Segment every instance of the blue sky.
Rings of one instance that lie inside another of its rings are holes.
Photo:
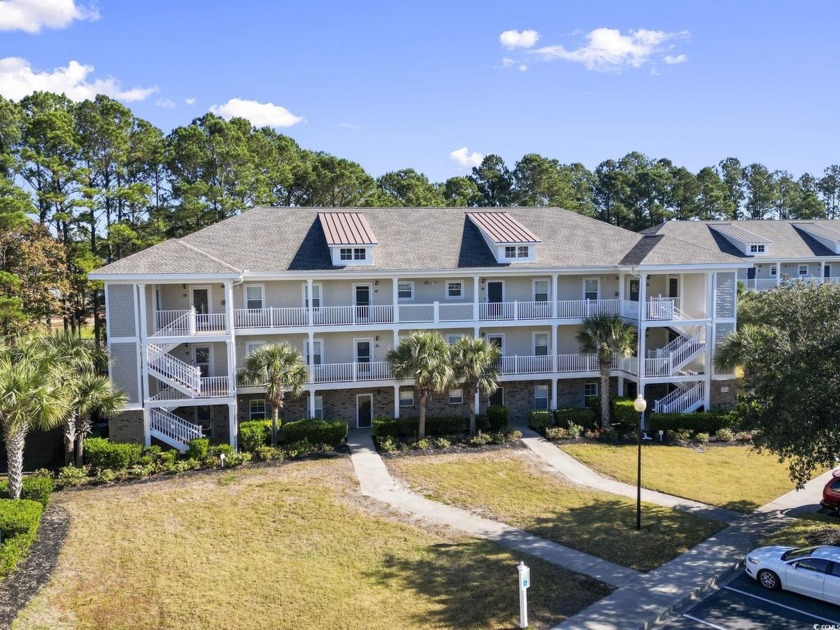
[[[0,94],[17,99],[32,89],[66,90],[76,100],[103,90],[167,132],[213,108],[222,115],[242,114],[259,124],[267,121],[305,147],[358,161],[372,175],[411,166],[437,181],[469,172],[470,164],[488,152],[500,154],[510,166],[530,152],[594,168],[599,162],[637,150],[696,170],[730,156],[793,172],[820,174],[825,166],[840,162],[840,38],[840,3],[834,2],[506,2],[394,2],[252,1],[220,2],[100,0],[0,0]]]

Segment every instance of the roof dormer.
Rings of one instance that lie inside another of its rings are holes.
[[[748,230],[730,223],[721,223],[719,224],[710,224],[709,227],[725,238],[743,254],[750,257],[761,256],[769,254],[769,249],[772,241],[756,234]]]
[[[840,254],[840,232],[826,224],[818,222],[802,222],[800,223],[793,223],[794,227],[804,232],[819,242],[830,250],[835,254]]]
[[[489,212],[466,212],[467,216],[479,230],[488,246],[494,254],[496,261],[500,263],[513,263],[534,262],[536,258],[536,248],[542,241],[506,212],[487,211]]]
[[[358,265],[372,265],[374,260],[374,248],[378,243],[364,214],[359,212],[319,212],[318,217],[331,253],[332,265],[340,267]]]

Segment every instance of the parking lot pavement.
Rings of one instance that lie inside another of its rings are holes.
[[[673,617],[657,627],[675,630],[707,630],[715,628],[719,630],[787,630],[794,628],[819,628],[823,626],[835,626],[840,629],[840,607],[795,594],[782,591],[768,591],[742,572],[731,581],[690,609]]]

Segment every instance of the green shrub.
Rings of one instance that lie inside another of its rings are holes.
[[[8,575],[25,555],[30,545],[34,541],[42,513],[44,508],[39,502],[25,499],[18,500],[0,499],[0,538],[4,541],[0,545],[0,577]]]
[[[695,441],[699,442],[697,443],[705,444],[709,442],[710,438],[709,433],[699,432],[694,436]]]
[[[240,450],[248,452],[256,451],[261,446],[269,445],[271,434],[271,420],[254,420],[240,423],[238,443]]]
[[[38,471],[34,474],[23,478],[20,498],[35,501],[46,507],[54,489],[54,485],[49,471]],[[0,481],[0,498],[9,498],[8,485],[8,480],[4,479]]]
[[[727,428],[722,428],[715,432],[715,436],[718,441],[725,442],[732,442],[735,438],[734,434],[732,430]]]
[[[285,452],[280,448],[268,446],[260,446],[255,449],[254,454],[259,461],[282,461],[285,457]]]
[[[379,438],[391,437],[396,439],[403,438],[411,438],[416,436],[418,432],[419,418],[412,416],[411,417],[391,418],[373,418],[373,435]],[[466,433],[468,418],[461,416],[426,416],[426,434],[432,436],[439,436]],[[479,417],[477,417],[477,426],[479,426]]]
[[[372,423],[372,433],[374,437],[381,439],[389,437],[395,439],[412,436],[413,432],[408,425],[407,418],[375,417]]]
[[[426,434],[433,436],[449,435],[458,433],[462,434],[467,431],[469,419],[463,416],[427,416],[426,421]],[[415,419],[415,429],[419,423],[419,419]]]
[[[190,459],[194,459],[202,462],[208,455],[209,451],[209,438],[196,438],[189,441],[188,445],[187,456]]]
[[[232,457],[235,453],[235,449],[229,444],[219,444],[208,448],[208,457],[213,458],[213,457],[217,458],[224,453],[226,460]]]
[[[633,399],[627,398],[616,398],[611,399],[612,418],[613,422],[633,426],[637,426],[639,419],[639,414],[635,409]]]
[[[413,450],[428,450],[431,446],[431,441],[427,438],[423,438],[414,441],[411,446]]]
[[[336,445],[342,443],[347,436],[348,426],[344,420],[328,420],[307,419],[285,423],[280,427],[279,436],[281,443],[290,444],[306,440],[311,444],[323,444]]]
[[[478,432],[476,435],[468,440],[468,444],[472,446],[483,446],[491,443],[493,439],[491,435],[483,432]]]
[[[108,468],[97,469],[95,480],[100,483],[109,483],[114,481],[117,477],[115,472]],[[128,469],[129,476],[134,476],[131,472],[138,468],[144,470],[146,469],[142,466],[133,466]]]
[[[78,467],[69,465],[60,469],[56,480],[57,486],[61,488],[69,487],[73,487],[85,484],[89,481],[90,467],[86,466]]]
[[[545,427],[545,435],[547,439],[552,440],[566,439],[571,437],[569,433],[568,429],[561,427]]]
[[[555,425],[563,427],[568,427],[573,424],[580,425],[589,425],[595,420],[595,416],[590,408],[568,408],[558,409],[554,411]]]
[[[448,438],[441,436],[433,439],[432,443],[435,448],[444,449],[450,447],[452,443]]]
[[[691,431],[687,430],[679,429],[673,430],[667,430],[665,434],[668,440],[672,442],[684,442],[688,441],[691,437]]]
[[[509,411],[507,407],[503,405],[490,405],[486,412],[489,423],[489,430],[493,432],[498,432],[507,429],[509,421]]]
[[[378,438],[378,444],[380,449],[384,452],[392,452],[397,450],[398,446],[398,440],[390,435],[383,438]]]
[[[320,450],[318,446],[311,443],[306,439],[285,445],[284,450],[287,457],[292,458],[301,457],[316,452]]]
[[[536,430],[544,429],[550,426],[552,422],[552,415],[551,411],[545,410],[531,410],[528,415],[528,426],[533,429]]]
[[[682,413],[654,413],[649,416],[649,429],[654,432],[661,430],[684,430],[712,434],[721,429],[733,429],[740,423],[740,417],[737,412],[729,411],[710,411],[712,412]]]
[[[143,446],[139,444],[123,443],[115,443],[107,439],[91,437],[84,440],[84,455],[86,462],[95,468],[109,468],[115,470],[123,470],[139,462],[143,453]]]
[[[487,413],[481,413],[476,416],[476,431],[488,431],[490,428],[490,422]]]
[[[172,449],[165,451],[161,452],[158,462],[161,466],[165,467],[173,465],[177,461],[179,453],[176,449]]]

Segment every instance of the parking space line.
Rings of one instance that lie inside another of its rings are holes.
[[[705,625],[718,630],[729,630],[725,628],[711,623],[693,616],[688,614],[684,614],[683,617],[687,618],[693,621],[698,622]]]
[[[838,624],[838,620],[821,617],[793,607],[782,604],[778,602],[737,589],[725,585],[724,589],[757,599],[764,602],[813,618],[818,620],[827,622],[831,624]]]

